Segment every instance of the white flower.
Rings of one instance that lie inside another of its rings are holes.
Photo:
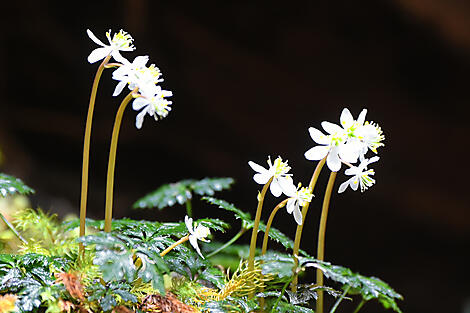
[[[321,124],[324,129],[329,135],[325,135],[320,131],[313,127],[309,127],[309,133],[314,142],[318,143],[319,145],[312,148],[305,152],[305,158],[309,160],[320,160],[327,156],[326,162],[331,171],[338,172],[341,167],[341,160],[339,154],[345,141],[346,141],[347,137],[344,129],[337,125],[329,122],[324,121]]]
[[[300,208],[304,206],[307,203],[311,202],[313,195],[307,187],[301,187],[301,183],[296,187],[293,183],[292,179],[290,177],[285,181],[283,183],[283,191],[285,195],[289,197],[286,208],[288,213],[291,214],[293,213],[294,218],[298,225],[302,225],[302,214]]]
[[[153,63],[149,67],[145,66],[145,65],[149,58],[145,56],[141,56],[136,58],[132,63],[127,62],[122,66],[117,69],[113,72],[113,79],[120,81],[113,95],[117,95],[123,90],[124,86],[128,84],[130,90],[137,88],[142,91],[143,89],[147,94],[153,92],[156,84],[164,80],[160,78],[161,74],[160,70]]]
[[[149,59],[149,56],[137,56],[132,63],[126,60],[122,65],[113,72],[112,78],[119,81],[119,82],[114,91],[113,96],[116,96],[120,94],[126,85],[134,84],[137,79],[138,74],[145,66]]]
[[[164,98],[172,96],[172,91],[162,90],[160,86],[154,86],[153,90],[149,88],[141,90],[141,96],[135,99],[132,106],[134,110],[143,110],[136,116],[136,126],[139,130],[142,126],[143,120],[146,114],[152,115],[157,122],[158,117],[162,118],[166,117],[171,109],[170,105],[173,103]]]
[[[210,235],[210,231],[209,228],[201,224],[197,225],[196,226],[193,231],[193,219],[187,216],[185,216],[185,223],[188,230],[190,234],[189,236],[189,240],[194,249],[195,249],[202,258],[204,258],[204,257],[201,252],[198,245],[197,240],[200,240],[206,242],[210,241],[205,238]]]
[[[99,60],[103,59],[110,54],[117,61],[123,63],[127,60],[120,55],[119,51],[132,51],[136,48],[132,45],[133,39],[129,34],[121,29],[119,32],[114,34],[112,39],[110,34],[111,30],[106,33],[107,40],[108,38],[109,45],[106,45],[102,42],[87,28],[87,33],[90,39],[101,47],[96,49],[92,51],[88,57],[88,63],[94,63]]]
[[[345,182],[340,185],[338,192],[341,193],[345,191],[349,185],[355,192],[360,184],[361,189],[361,193],[367,189],[375,183],[375,180],[369,176],[376,174],[373,169],[366,170],[368,165],[379,160],[379,156],[375,156],[370,159],[363,159],[359,165],[360,166],[353,166],[346,170],[345,173],[347,175],[352,175],[352,177]]]
[[[269,156],[267,161],[269,168],[267,169],[251,161],[248,162],[249,166],[258,173],[253,176],[253,178],[257,184],[265,185],[273,176],[273,179],[270,185],[270,191],[275,197],[279,197],[282,193],[282,189],[281,185],[283,182],[291,174],[287,174],[290,169],[287,163],[282,161],[281,157],[276,158],[273,165]]]
[[[371,122],[372,123],[366,122],[362,127],[358,128],[357,132],[357,136],[363,144],[363,148],[362,153],[365,154],[368,148],[375,153],[377,153],[377,148],[384,145],[382,142],[385,138],[379,125],[375,123]]]

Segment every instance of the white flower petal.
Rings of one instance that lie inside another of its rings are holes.
[[[293,213],[294,217],[294,218],[297,224],[300,225],[302,224],[302,214],[298,206],[294,209]]]
[[[349,178],[347,181],[343,182],[340,186],[338,190],[338,193],[340,193],[344,192],[347,188],[347,187],[349,184]]]
[[[344,108],[341,114],[340,119],[341,126],[346,129],[347,128],[349,128],[354,122],[353,116],[347,108]]]
[[[272,175],[268,172],[264,173],[258,173],[253,176],[254,181],[259,184],[264,185],[268,182]]]
[[[344,132],[344,129],[336,124],[330,122],[324,121],[321,124],[323,128],[328,134],[332,134],[332,135],[336,134],[340,134]]]
[[[295,207],[295,205],[296,199],[292,198],[289,198],[287,202],[286,209],[289,214],[290,214],[294,211]]]
[[[127,82],[125,81],[120,81],[116,86],[114,92],[113,91],[113,96],[118,96],[120,94],[127,84]],[[135,100],[134,101],[135,103]]]
[[[352,177],[349,181],[350,181],[350,187],[355,191],[357,191],[359,184],[359,178],[356,176]]]
[[[137,98],[133,101],[132,108],[137,111],[138,110],[139,110],[145,106],[149,104],[148,100],[142,97],[138,97],[140,98]]]
[[[105,46],[107,46],[99,40],[91,31],[92,30],[87,29],[87,33],[90,39],[97,44],[104,47]]]
[[[316,146],[306,151],[304,155],[306,159],[311,160],[320,160],[324,158],[327,155],[330,148],[329,146]]]
[[[271,182],[270,186],[270,190],[272,194],[276,197],[279,197],[282,193],[282,189],[277,179],[275,179]]]
[[[311,137],[313,141],[319,144],[326,145],[327,145],[330,143],[331,139],[326,135],[317,129],[313,127],[310,127],[308,130]]]
[[[186,215],[185,218],[185,223],[187,228],[191,235],[192,233],[193,235],[193,219]]]
[[[114,50],[114,48],[111,53],[112,57],[118,62],[125,64],[125,63],[129,63],[129,61],[123,57],[121,55],[118,50]],[[122,48],[121,50],[123,50]]]
[[[328,155],[326,161],[328,167],[331,171],[336,172],[340,170],[341,166],[341,161],[337,153],[334,153],[337,151],[331,151]]]
[[[105,58],[111,51],[109,47],[100,47],[102,48],[97,48],[91,52],[87,59],[89,63],[94,63],[100,60]]]
[[[136,128],[141,129],[141,128],[143,124],[144,117],[147,112],[146,110],[142,110],[138,115],[137,113],[136,120]]]
[[[190,236],[189,239],[190,242],[193,247],[202,258],[204,259],[204,257],[201,252],[197,242],[197,238],[192,236]]]
[[[376,162],[380,159],[378,156],[375,156],[370,159],[368,159],[370,160],[366,163],[369,164]]]
[[[358,167],[354,166],[353,166],[349,168],[348,167],[345,171],[345,174],[350,176],[352,175],[356,175],[359,171]]]
[[[255,171],[259,173],[264,173],[268,171],[268,170],[252,161],[249,161],[248,163],[251,168]]]
[[[338,153],[341,159],[344,161],[351,163],[356,163],[358,159],[360,150],[359,150],[357,145],[353,142],[350,143],[344,144],[343,144],[338,147]]]
[[[363,109],[359,115],[357,121],[358,124],[362,126],[364,124],[366,115],[367,113],[367,109]]]
[[[278,179],[278,181],[283,192],[286,196],[291,197],[295,197],[297,189],[293,182],[292,178],[290,176],[286,176]]]

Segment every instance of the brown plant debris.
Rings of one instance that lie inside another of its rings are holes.
[[[140,304],[140,309],[145,312],[166,313],[195,313],[199,311],[190,306],[185,304],[177,299],[175,295],[169,292],[167,292],[165,296],[163,296],[156,294],[146,296],[143,300],[141,306]]]
[[[132,313],[136,312],[132,310],[123,305],[120,305],[116,307],[112,310],[112,313]]]
[[[60,283],[64,284],[65,288],[72,298],[77,299],[82,301],[86,299],[85,298],[83,294],[83,286],[81,283],[80,278],[76,275],[72,273],[57,273],[55,274],[56,278],[56,283]]]

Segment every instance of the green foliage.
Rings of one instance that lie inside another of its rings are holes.
[[[192,198],[193,193],[197,194],[201,196],[208,195],[213,195],[216,191],[220,191],[229,188],[233,182],[233,178],[205,178],[199,181],[197,180],[189,179],[170,184],[166,184],[140,199],[133,205],[133,208],[155,208],[161,209],[172,206],[178,203],[178,204],[182,205]]]
[[[348,293],[352,295],[360,294],[365,301],[368,301],[372,299],[376,299],[386,308],[390,308],[397,312],[402,313],[395,300],[401,300],[404,298],[392,289],[389,285],[378,278],[374,277],[367,277],[353,272],[348,268],[320,261],[310,258],[300,258],[299,262],[303,263],[306,266],[312,266],[320,269],[326,277],[332,280],[351,287]]]
[[[255,222],[251,219],[251,215],[237,208],[232,204],[227,202],[227,201],[211,197],[203,197],[202,199],[212,204],[216,205],[220,208],[229,211],[233,213],[236,219],[240,219],[242,222],[242,228],[249,230],[253,228]],[[272,239],[281,244],[287,249],[293,249],[294,243],[290,238],[277,229],[271,226],[268,236]],[[266,225],[260,221],[259,228],[260,231],[265,232],[266,230]]]
[[[21,179],[8,175],[1,173],[0,174],[0,196],[5,197],[10,195],[19,194],[20,194],[24,195],[34,193],[34,190],[23,183]]]
[[[129,284],[124,282],[120,282],[112,281],[114,282],[109,282],[104,285],[98,282],[87,287],[87,292],[92,295],[88,296],[88,301],[98,303],[99,307],[105,312],[109,312],[114,308],[119,305],[127,305],[135,303],[139,300],[135,295],[131,293],[132,286]]]
[[[227,297],[226,299],[219,301],[209,301],[204,304],[203,309],[207,310],[212,313],[246,313],[253,312],[254,310],[259,308],[258,302],[252,299],[248,299],[245,297],[239,298]]]
[[[77,250],[77,246],[75,240],[78,236],[78,232],[72,232],[63,224],[59,222],[56,215],[47,214],[40,210],[27,209],[19,212],[15,215],[15,219],[13,223],[17,229],[21,232],[23,236],[29,243],[23,245],[20,249],[23,253],[31,252],[52,255],[64,255]]]
[[[54,273],[60,271],[67,270],[71,261],[65,258],[53,257],[37,254],[27,254],[23,255],[0,255],[0,293],[15,293],[18,297],[17,306],[21,312],[29,312],[42,305],[42,295],[46,292],[57,294],[58,289],[54,284],[55,280]]]
[[[162,237],[148,238],[144,241],[123,234],[105,233],[101,232],[96,234],[83,237],[78,240],[86,246],[95,245],[96,255],[95,254],[94,264],[98,265],[103,275],[103,279],[107,282],[122,281],[131,283],[140,277],[144,282],[152,282],[153,288],[164,294],[163,274],[168,272],[168,268],[161,258],[158,254],[163,244],[161,241],[167,239]],[[134,262],[134,258],[138,258],[140,261],[139,269]]]

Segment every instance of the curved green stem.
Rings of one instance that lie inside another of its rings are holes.
[[[286,199],[282,201],[273,209],[273,210],[270,215],[268,221],[266,225],[266,229],[264,234],[262,248],[261,255],[263,255],[266,253],[267,249],[268,240],[269,236],[269,233],[274,217],[279,209],[285,206],[287,202],[290,199]]]
[[[289,198],[282,201],[274,208],[269,217],[266,226],[263,239],[261,255],[263,255],[266,253],[269,236],[269,232],[274,218],[277,212],[280,208],[284,207],[289,199]],[[262,310],[264,309],[265,299],[261,297],[260,302],[260,306]],[[260,290],[262,291],[265,289],[263,288]]]
[[[332,308],[329,313],[334,313],[339,305],[345,297],[350,289],[351,287],[351,285],[348,285],[345,289],[344,291],[338,300],[337,300]]]
[[[163,251],[160,254],[161,258],[162,257],[165,255],[177,246],[189,240],[189,235],[186,235],[176,242],[171,245]]]
[[[334,184],[337,172],[331,172],[328,182],[324,197],[322,208],[319,231],[318,235],[317,256],[318,261],[324,261],[324,251],[325,239],[326,225],[328,213],[329,205]],[[323,313],[323,290],[319,290],[316,305],[315,313]],[[323,286],[323,272],[319,269],[317,269],[316,274],[317,282],[315,283],[319,286]]]
[[[357,313],[363,306],[366,302],[364,299],[362,299],[358,306],[356,308],[353,313]]]
[[[254,259],[255,255],[257,238],[261,216],[262,209],[265,195],[269,186],[273,180],[272,176],[267,183],[264,186],[262,190],[258,195],[258,204],[254,222],[251,239],[250,246],[250,250],[248,262],[248,267],[249,271],[253,271],[254,269]],[[252,294],[251,297],[253,296]]]
[[[133,94],[137,91],[137,87],[127,95],[122,102],[115,117],[115,121],[112,134],[109,157],[108,166],[106,192],[105,219],[104,232],[111,232],[112,212],[113,198],[114,176],[116,155],[118,139],[119,135],[120,127],[122,120],[123,114],[127,105],[133,97]]]
[[[188,217],[192,217],[192,206],[191,199],[187,199],[186,202],[186,210]]]
[[[237,234],[223,245],[217,249],[206,255],[206,258],[209,258],[215,255],[232,244],[240,238],[247,230],[247,229],[243,227]]]
[[[254,259],[256,248],[257,236],[259,228],[259,224],[260,222],[262,209],[266,192],[273,179],[273,177],[271,177],[269,181],[264,185],[262,191],[258,195],[258,204],[254,222],[250,244],[250,252],[249,256],[248,265],[249,270],[253,270],[254,268]]]
[[[299,254],[300,244],[303,227],[306,221],[306,216],[309,208],[310,202],[307,202],[303,207],[301,212],[302,214],[302,224],[297,226],[295,237],[294,244],[293,252],[295,265],[294,268],[297,268],[298,264],[298,260],[296,256]],[[326,161],[326,157],[318,162],[313,174],[311,180],[309,184],[309,190],[312,194],[321,171]],[[298,279],[298,275],[295,271],[293,275],[294,275],[291,286],[291,292],[295,292],[297,288]]]
[[[291,280],[288,280],[284,285],[281,291],[279,296],[278,297],[272,307],[271,312],[272,313],[276,312],[277,307],[284,293],[288,286],[291,282]]]
[[[6,219],[2,213],[0,213],[0,217],[6,225],[14,234],[23,244],[27,245],[28,243],[20,234],[10,222]]]
[[[84,140],[83,152],[82,169],[81,192],[80,207],[80,222],[79,235],[84,237],[85,233],[85,224],[86,216],[87,200],[88,182],[89,160],[89,156],[91,133],[93,115],[96,96],[100,78],[105,67],[112,55],[108,55],[103,61],[98,68],[93,82],[89,103],[85,129]],[[83,252],[84,248],[82,244],[80,244],[80,251]]]

